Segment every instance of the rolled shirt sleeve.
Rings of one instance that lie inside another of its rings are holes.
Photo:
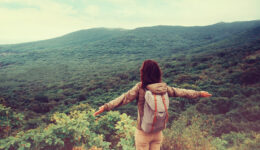
[[[108,111],[120,106],[127,104],[130,102],[131,102],[137,98],[138,96],[139,91],[141,84],[139,83],[137,83],[134,87],[125,93],[113,100],[109,102],[104,105],[105,110]]]
[[[168,95],[171,97],[182,97],[191,99],[195,98],[199,98],[201,95],[200,91],[191,90],[189,89],[185,89],[170,87],[169,86],[167,87]]]

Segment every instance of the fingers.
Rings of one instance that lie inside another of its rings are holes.
[[[104,111],[99,110],[92,115],[96,116],[103,112]]]
[[[93,116],[96,116],[100,114],[102,112],[98,111],[94,113]]]
[[[201,97],[211,97],[213,95],[205,91],[201,91]]]
[[[94,113],[93,116],[96,116],[103,112],[104,112],[104,106],[99,107],[99,110]]]

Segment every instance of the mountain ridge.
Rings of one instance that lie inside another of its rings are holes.
[[[64,38],[68,38],[70,36],[78,36],[83,35],[83,37],[88,37],[85,35],[90,34],[90,37],[93,31],[95,32],[99,32],[103,31],[104,33],[102,34],[107,34],[109,35],[108,31],[121,32],[119,31],[128,32],[133,32],[137,31],[138,32],[141,30],[157,29],[164,28],[168,29],[170,28],[173,30],[178,30],[200,28],[206,28],[204,29],[210,28],[214,28],[220,26],[222,29],[224,25],[225,26],[229,26],[240,25],[238,26],[244,25],[248,26],[248,25],[252,26],[250,28],[253,26],[258,25],[260,24],[260,20],[254,20],[252,21],[239,21],[228,23],[222,22],[210,25],[200,26],[178,26],[162,25],[150,26],[144,27],[140,27],[133,29],[114,28],[109,28],[101,27],[97,28],[83,29],[66,34],[61,36],[56,36],[58,37],[42,40],[29,42],[12,44],[1,44],[0,46],[21,46],[31,44],[35,44],[43,42],[50,42],[50,41]]]
[[[111,118],[120,118],[118,112],[105,114],[95,121],[93,116],[94,110],[106,103],[118,97],[130,89],[140,81],[140,68],[144,60],[151,59],[157,61],[162,71],[162,80],[171,87],[190,89],[198,91],[208,91],[213,96],[206,99],[186,99],[173,97],[179,103],[170,103],[169,112],[169,125],[165,132],[169,133],[163,145],[164,149],[172,149],[172,142],[179,143],[181,136],[184,141],[190,141],[186,143],[189,147],[191,137],[197,134],[203,144],[208,139],[207,149],[232,149],[247,148],[250,140],[252,149],[257,149],[259,141],[260,121],[259,117],[260,111],[260,38],[260,21],[251,22],[221,23],[212,26],[200,27],[176,27],[160,26],[141,28],[130,30],[108,30],[104,28],[77,31],[64,36],[42,42],[7,46],[0,46],[0,105],[1,113],[10,115],[3,115],[6,126],[0,126],[5,131],[0,133],[0,137],[6,138],[0,141],[2,147],[18,149],[21,145],[21,141],[30,143],[36,147],[40,145],[44,149],[57,148],[53,142],[46,145],[45,139],[62,136],[59,140],[65,143],[72,134],[77,136],[91,124],[97,129],[92,130],[95,135],[100,134],[105,137],[105,141],[114,142],[115,138],[111,138],[111,133],[117,133],[113,125],[118,123]],[[113,109],[129,115],[129,118],[137,116],[136,103],[132,102],[127,105]],[[57,124],[52,120],[57,115],[66,123]],[[71,131],[71,127],[79,123],[84,123],[79,130]],[[41,134],[42,139],[30,140],[32,134],[37,135]],[[24,119],[18,119],[16,113],[24,115]],[[132,123],[126,123],[129,128],[135,127]],[[82,121],[82,117],[87,118],[91,117],[91,120]],[[81,111],[88,112],[88,116],[82,115]],[[194,145],[194,149],[198,148],[197,141]],[[97,122],[98,127],[90,122]],[[63,129],[62,135],[58,130]],[[184,150],[189,148],[183,145]],[[17,139],[16,134],[22,138]],[[80,119],[74,120],[73,116]],[[100,127],[105,130],[100,132]],[[75,116],[75,112],[81,116]],[[111,127],[108,131],[106,127]],[[88,142],[91,137],[86,139]]]

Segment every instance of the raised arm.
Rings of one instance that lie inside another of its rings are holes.
[[[205,91],[197,91],[193,90],[185,89],[170,87],[169,86],[167,87],[168,95],[171,97],[181,97],[193,99],[193,98],[204,97],[208,97],[212,96],[212,95]]]
[[[138,95],[139,90],[141,85],[140,83],[137,83],[134,87],[125,93],[113,100],[107,103],[100,107],[98,111],[94,113],[94,117],[95,116],[103,112],[104,111],[108,111],[114,109],[116,107],[118,107],[126,104],[136,99]]]

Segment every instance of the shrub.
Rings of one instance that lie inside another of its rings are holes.
[[[86,96],[82,94],[80,94],[77,99],[80,101],[82,101],[86,99]]]
[[[226,147],[229,147],[230,150],[254,150],[259,149],[260,145],[260,134],[258,133],[253,132],[249,133],[240,133],[232,132],[229,134],[222,135],[222,139],[223,139],[228,141],[228,145],[227,143]]]
[[[226,97],[230,98],[234,95],[231,89],[221,88],[217,90],[219,91],[217,92],[221,95],[219,96]]]
[[[182,114],[179,118],[179,119],[175,121],[169,129],[164,130],[164,134],[163,149],[185,150],[189,149],[190,150],[205,149],[209,150],[213,149],[215,150],[216,148],[215,144],[217,143],[221,145],[223,145],[224,141],[220,141],[216,142],[213,137],[209,135],[209,131],[204,128],[203,127],[204,121],[200,116],[196,115],[192,116],[192,118],[190,118],[186,115]]]
[[[230,109],[233,103],[233,101],[228,99],[229,98],[223,97],[214,97],[210,98],[210,100],[201,100],[196,106],[196,108],[199,112],[209,114],[224,114],[230,111]]]
[[[220,137],[223,139],[229,142],[226,144],[226,147],[230,147],[234,145],[236,145],[244,141],[246,137],[246,135],[242,133],[232,132],[228,133],[230,134],[224,134]]]
[[[258,83],[260,80],[260,73],[259,69],[258,69],[252,68],[254,69],[249,69],[244,72],[240,75],[240,80],[242,84],[251,84]]]
[[[98,146],[104,149],[109,149],[110,143],[103,141],[103,136],[97,134],[92,130],[94,125],[91,123],[95,123],[93,115],[92,115],[95,111],[91,110],[87,112],[85,111],[74,111],[67,115],[63,113],[55,113],[52,117],[52,121],[55,122],[50,124],[46,127],[41,129],[41,127],[23,132],[19,132],[16,136],[11,136],[5,139],[0,140],[0,149],[61,149],[65,147],[67,148],[84,144],[84,146],[87,150],[93,146]]]
[[[214,103],[213,108],[215,107],[218,111],[218,113],[223,114],[227,113],[229,111],[232,104],[232,103],[233,102],[228,99],[224,97],[221,97],[217,98],[212,98],[212,102]]]
[[[13,129],[16,129],[21,127],[24,123],[23,118],[24,120],[24,115],[20,113],[18,113],[13,110],[9,107],[3,106],[5,105],[0,104],[0,136],[1,138],[10,135]]]
[[[50,111],[50,106],[46,103],[34,103],[36,104],[32,104],[30,108],[32,110],[37,113],[46,113]]]
[[[115,128],[117,129],[117,135],[120,140],[117,145],[117,146],[119,149],[128,150],[135,150],[135,142],[134,135],[136,127],[135,128],[136,123],[135,121],[130,118],[130,117],[125,114],[122,114],[120,117],[120,121],[118,121]]]
[[[42,102],[48,102],[48,97],[44,95],[37,95],[33,98],[37,101]]]
[[[251,104],[247,105],[245,103],[245,106],[242,106],[241,110],[241,114],[249,121],[255,121],[260,120],[260,114],[259,116],[260,112],[260,109],[258,105]]]
[[[184,74],[180,75],[178,75],[174,81],[176,83],[193,83],[197,80],[199,80],[199,76]]]
[[[120,121],[120,113],[116,111],[109,111],[106,115],[102,116],[96,120],[98,121],[96,127],[95,126],[96,130],[96,133],[101,134],[103,134],[104,135],[106,140],[112,142],[117,142],[113,140],[116,140],[115,137],[111,137],[112,133],[116,133],[116,131],[117,131],[115,127],[117,122]]]
[[[227,134],[233,131],[236,132],[238,132],[238,128],[236,126],[231,120],[227,118],[225,119],[221,118],[221,120],[216,121],[216,125],[214,129],[213,129],[214,131],[214,135],[217,136],[221,136],[223,134]]]

